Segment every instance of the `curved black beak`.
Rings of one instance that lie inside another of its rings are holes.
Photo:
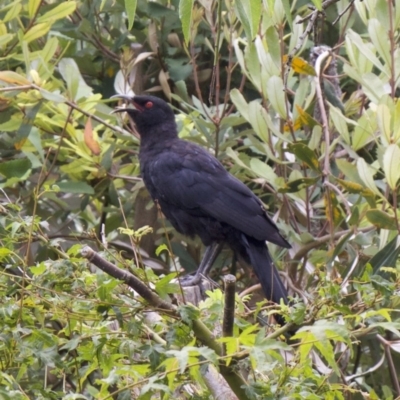
[[[134,105],[134,100],[133,102],[134,97],[132,96],[122,94],[119,94],[111,96],[111,99],[117,98],[126,100],[129,103]],[[133,110],[132,108],[124,106],[120,106],[122,107],[117,108],[110,113],[114,114],[112,113],[124,112],[128,110]]]

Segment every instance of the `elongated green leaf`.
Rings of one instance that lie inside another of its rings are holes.
[[[4,46],[12,40],[14,36],[13,34],[7,33],[8,34],[0,35],[0,46]]]
[[[320,11],[322,11],[322,0],[312,0],[312,1],[316,8]]]
[[[373,256],[369,262],[372,265],[374,273],[378,273],[379,269],[384,266],[385,267],[391,267],[396,268],[396,262],[400,254],[400,248],[399,237],[396,235],[391,241]]]
[[[267,94],[272,106],[277,113],[282,117],[280,118],[286,119],[287,117],[286,109],[285,104],[285,98],[284,87],[283,82],[281,78],[277,76],[272,76],[267,83]]]
[[[236,1],[234,6],[237,15],[242,24],[245,31],[246,35],[249,40],[253,39],[257,33],[260,21],[261,15],[261,1],[247,0],[240,1]]]
[[[127,14],[128,20],[128,30],[131,30],[133,26],[134,22],[135,15],[136,11],[137,4],[137,0],[125,0],[125,10]]]
[[[380,131],[383,135],[386,140],[386,144],[389,144],[391,141],[391,116],[389,108],[386,104],[379,104],[377,108],[377,118],[378,124]]]
[[[232,89],[230,93],[230,98],[236,107],[236,108],[244,118],[248,121],[249,119],[249,115],[248,110],[249,106],[242,94],[238,89]]]
[[[69,1],[60,4],[44,14],[37,19],[39,23],[58,20],[64,18],[68,16],[74,12],[76,8],[76,2],[74,1]]]
[[[374,45],[377,50],[380,57],[384,60],[387,65],[391,65],[390,50],[390,44],[388,34],[386,29],[384,29],[377,19],[370,19],[368,25],[368,32],[371,39]]]
[[[281,193],[295,193],[305,188],[313,185],[318,182],[319,178],[320,177],[315,177],[317,178],[304,178],[296,179],[292,181],[286,182],[284,187],[280,188],[278,191]]]
[[[88,185],[86,182],[74,181],[64,181],[62,182],[58,182],[57,185],[62,192],[80,194],[90,194],[88,195],[94,194],[94,190],[92,186]]]
[[[34,26],[25,33],[23,37],[23,40],[28,43],[32,42],[34,40],[47,34],[50,29],[51,25],[48,21],[44,23],[40,23]]]
[[[391,189],[395,190],[398,181],[400,177],[400,147],[396,144],[392,144],[387,147],[383,156],[383,168],[387,182]]]
[[[331,107],[330,108],[330,117],[335,127],[339,133],[343,138],[347,144],[350,144],[350,138],[348,130],[347,125],[346,119],[342,113],[339,109],[333,106]]]
[[[17,3],[12,7],[10,9],[6,14],[2,20],[3,23],[5,23],[12,20],[17,17],[20,13],[22,9],[22,8],[21,4]]]
[[[1,175],[8,179],[13,178],[20,178],[24,176],[28,172],[32,165],[30,161],[26,158],[21,158],[0,163],[0,175]]]
[[[288,151],[296,155],[297,159],[298,158],[309,166],[309,167],[315,171],[320,171],[318,158],[317,157],[314,151],[309,148],[306,144],[302,143],[292,143],[288,145]]]
[[[365,185],[374,193],[379,196],[381,196],[381,194],[377,188],[373,179],[374,172],[370,166],[366,163],[364,159],[360,157],[357,162],[357,169],[360,176],[360,177]]]
[[[369,222],[370,222],[374,225],[380,229],[397,230],[397,225],[395,219],[384,211],[377,209],[367,210],[366,216]]]
[[[179,5],[179,17],[181,21],[182,26],[182,30],[184,37],[186,43],[189,43],[190,37],[190,32],[192,21],[192,12],[194,0],[180,0]],[[125,0],[128,1],[130,0]]]
[[[32,19],[41,3],[41,0],[29,0],[28,5],[28,14],[31,19]]]
[[[15,72],[11,71],[0,71],[0,81],[6,82],[7,83],[23,85],[28,85],[32,83],[29,80]]]
[[[274,187],[276,187],[275,180],[276,182],[277,176],[271,167],[267,164],[256,158],[252,158],[250,161],[250,168],[259,176],[267,180],[268,184],[269,183]]]

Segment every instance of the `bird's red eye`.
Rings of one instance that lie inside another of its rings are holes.
[[[153,106],[153,102],[149,101],[145,103],[145,108],[148,109],[152,108]]]

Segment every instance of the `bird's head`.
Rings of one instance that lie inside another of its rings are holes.
[[[160,127],[167,127],[168,125],[171,130],[171,125],[175,128],[175,119],[174,114],[170,106],[166,102],[159,98],[152,96],[137,96],[117,95],[113,97],[123,98],[133,105],[136,108],[124,107],[116,109],[115,112],[127,112],[130,117],[134,122],[141,137],[150,131],[154,131]]]

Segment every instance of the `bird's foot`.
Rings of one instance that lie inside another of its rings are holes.
[[[184,277],[180,278],[180,282],[182,286],[186,287],[195,286],[199,285],[201,283],[203,276],[200,274],[196,273],[193,275],[185,275]]]

